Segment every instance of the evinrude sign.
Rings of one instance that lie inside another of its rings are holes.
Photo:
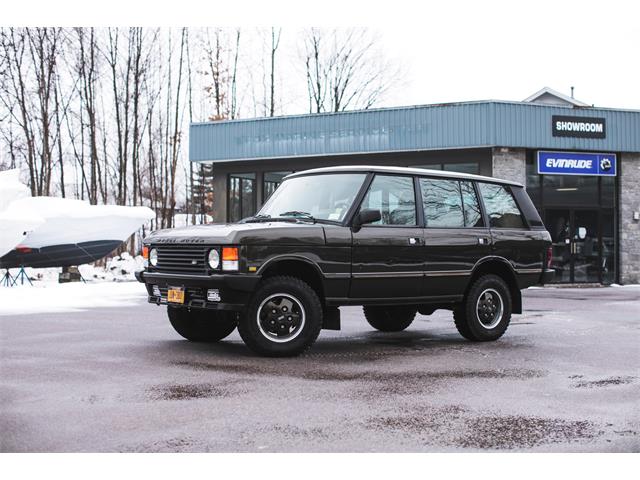
[[[591,138],[602,139],[606,138],[606,124],[604,118],[586,117],[566,116],[552,115],[552,135],[556,137],[568,137]]]
[[[612,153],[591,153],[569,152],[538,151],[538,173],[550,175],[575,175],[598,176],[616,176],[617,166],[616,155]]]

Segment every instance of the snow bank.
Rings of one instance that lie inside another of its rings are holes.
[[[42,283],[37,283],[32,287],[28,285],[9,288],[0,288],[0,316],[12,315],[46,313],[77,312],[99,307],[126,307],[144,302],[146,297],[146,290],[143,284],[135,282],[111,283],[104,282],[91,284],[77,283],[60,284]]]

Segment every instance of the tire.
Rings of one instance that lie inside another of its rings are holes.
[[[247,346],[254,352],[264,356],[277,357],[296,356],[308,349],[316,340],[322,327],[323,311],[321,302],[316,292],[306,283],[298,278],[287,276],[278,276],[265,279],[250,300],[245,314],[240,319],[238,327],[240,335]]]
[[[179,308],[168,306],[168,316],[171,324],[177,333],[186,339],[193,342],[216,342],[225,338],[233,332],[237,325],[236,315],[232,312],[215,311],[207,310]]]
[[[368,323],[374,328],[383,332],[396,332],[403,331],[412,324],[417,312],[417,307],[407,306],[363,306],[363,313]]]
[[[501,337],[509,327],[512,311],[512,301],[510,291],[504,280],[500,276],[488,274],[481,277],[474,281],[461,305],[455,309],[453,314],[456,327],[460,334],[465,338],[472,341],[494,341]]]

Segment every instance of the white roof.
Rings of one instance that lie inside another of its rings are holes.
[[[565,105],[569,104],[578,107],[589,107],[589,105],[576,99],[561,93],[549,87],[545,87],[523,100],[523,102],[530,103],[538,103],[553,104],[553,103]],[[549,98],[551,97],[555,97],[555,99]],[[552,101],[556,99],[558,101]]]

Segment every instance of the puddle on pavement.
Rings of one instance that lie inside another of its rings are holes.
[[[153,400],[185,400],[207,398],[224,398],[239,394],[238,390],[234,387],[233,383],[226,382],[219,384],[168,384],[155,386],[147,390],[148,396]]]
[[[422,409],[408,414],[373,418],[367,422],[366,428],[389,431],[419,436],[424,443],[475,449],[493,449],[502,450],[525,449],[553,443],[569,443],[579,441],[588,441],[604,433],[590,422],[528,416],[506,415],[479,415],[460,406],[452,405],[447,407]]]
[[[589,440],[602,433],[598,431],[591,422],[583,421],[571,421],[560,419],[519,416],[483,416],[465,420],[465,433],[454,440],[454,445],[466,448],[483,449],[513,449],[530,448],[551,443],[568,443],[581,440]]]
[[[634,382],[635,377],[627,376],[616,376],[603,379],[590,381],[584,380],[579,381],[574,384],[574,388],[602,388],[611,386],[624,385]],[[572,377],[578,378],[582,378],[582,376],[572,376]]]

